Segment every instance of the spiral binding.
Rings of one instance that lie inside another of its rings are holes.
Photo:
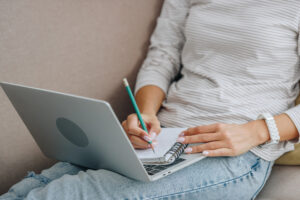
[[[176,142],[164,156],[166,158],[166,162],[171,163],[175,161],[183,152],[185,148],[186,148],[188,144],[184,144],[177,142]]]

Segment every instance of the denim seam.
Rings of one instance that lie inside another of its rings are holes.
[[[229,183],[244,177],[250,174],[252,176],[254,170],[260,166],[259,161],[260,163],[260,159],[257,159],[257,162],[252,166],[248,172],[240,176],[236,177],[235,178],[224,181],[210,185],[202,187],[200,187],[189,190],[184,191],[171,194],[154,197],[150,197],[145,199],[156,199],[168,197],[175,196],[177,195],[190,193],[201,190],[211,187]]]
[[[268,173],[269,173],[271,162],[269,162],[265,175],[263,182],[261,185],[254,194],[252,198],[251,199],[257,198],[256,197],[261,189],[263,189],[261,188],[265,185]]]

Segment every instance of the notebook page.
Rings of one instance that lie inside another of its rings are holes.
[[[150,149],[142,150],[135,150],[137,154],[137,156],[141,159],[147,159],[152,158],[150,159],[160,158],[173,146],[177,139],[179,134],[184,130],[186,130],[186,128],[163,128],[162,127],[161,132],[156,139],[158,144],[155,147],[155,155],[153,152],[151,148]]]

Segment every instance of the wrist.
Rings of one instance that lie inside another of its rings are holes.
[[[141,114],[146,115],[152,116],[156,116],[156,112],[152,110],[141,110]]]
[[[259,120],[254,120],[250,122],[247,123],[252,133],[253,135],[254,133],[256,144],[255,143],[256,147],[258,145],[263,144],[270,140],[270,136],[267,124],[266,125],[265,120],[261,119]]]
[[[148,115],[156,115],[157,111],[155,110],[154,106],[153,106],[146,104],[138,104],[138,106],[140,110],[141,114]]]

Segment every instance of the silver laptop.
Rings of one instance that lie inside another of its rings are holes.
[[[153,181],[175,172],[204,158],[201,154],[195,154],[189,155],[183,154],[173,163],[169,165],[144,165],[137,156],[134,149],[109,103],[99,100],[35,88],[9,83],[0,83],[3,89],[35,140],[41,150],[46,156],[93,169],[107,169],[121,174],[131,178],[143,181]]]

